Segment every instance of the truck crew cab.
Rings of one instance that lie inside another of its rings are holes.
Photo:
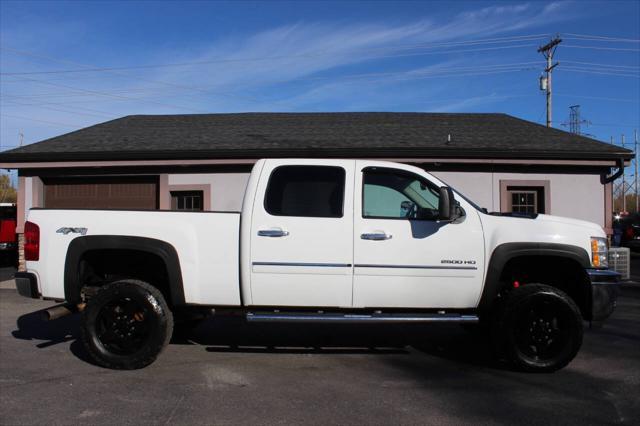
[[[102,366],[120,369],[141,368],[153,362],[171,338],[174,320],[191,310],[214,309],[216,314],[242,309],[247,321],[485,323],[491,325],[491,336],[499,355],[525,371],[552,371],[564,367],[574,358],[582,343],[583,321],[603,321],[614,311],[618,274],[607,269],[607,239],[601,227],[593,223],[545,215],[523,217],[488,213],[423,169],[391,162],[330,159],[269,159],[256,162],[245,190],[242,213],[154,211],[115,211],[31,209],[25,228],[26,272],[15,275],[21,295],[67,301],[64,306],[47,311],[52,318],[77,310],[82,310],[82,340],[89,354]]]

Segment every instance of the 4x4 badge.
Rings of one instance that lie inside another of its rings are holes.
[[[78,233],[84,236],[87,233],[88,229],[84,227],[62,227],[57,230],[56,233],[60,233],[61,234],[66,235],[70,233]]]

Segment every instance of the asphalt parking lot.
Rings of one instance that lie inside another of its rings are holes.
[[[625,288],[616,313],[603,328],[587,330],[583,347],[577,358],[564,370],[551,374],[523,374],[492,364],[484,342],[458,327],[431,329],[412,327],[357,328],[352,326],[308,327],[279,325],[249,326],[235,319],[211,320],[196,329],[189,338],[173,342],[155,364],[138,371],[111,371],[90,364],[78,340],[78,316],[71,316],[49,323],[41,322],[38,311],[54,303],[22,298],[11,289],[0,289],[0,424],[64,424],[75,423],[102,424],[273,424],[277,423],[338,424],[450,424],[470,423],[495,424],[639,424],[640,416],[640,290]]]
[[[16,270],[17,269],[13,266],[9,266],[5,263],[0,263],[0,282],[5,282],[5,281],[13,279],[14,274]]]

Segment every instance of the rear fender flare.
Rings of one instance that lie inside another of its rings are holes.
[[[65,299],[71,303],[78,303],[82,300],[80,294],[83,284],[80,279],[79,264],[84,254],[93,250],[109,249],[118,250],[135,250],[156,255],[163,261],[167,271],[171,301],[174,306],[185,305],[185,299],[180,264],[178,254],[174,247],[167,242],[155,239],[142,237],[109,235],[108,236],[96,235],[79,237],[71,241],[68,248],[65,262],[64,281]]]

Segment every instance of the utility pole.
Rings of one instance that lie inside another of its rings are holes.
[[[616,203],[615,204],[616,197],[616,185],[615,181],[613,182],[612,183],[612,209],[615,213],[615,209]],[[615,144],[613,136],[610,136],[610,144],[613,145]]]
[[[553,58],[558,45],[563,41],[557,36],[545,45],[540,47],[537,51],[538,53],[542,53],[547,61],[547,64],[545,70],[546,76],[540,78],[540,89],[546,91],[546,123],[547,127],[552,127],[552,71],[559,63],[552,64]]]
[[[626,213],[626,191],[625,186],[626,188],[625,181],[625,173],[623,170],[622,177],[622,211]],[[623,149],[625,146],[625,136],[623,133],[621,136],[621,143]]]
[[[635,171],[633,177],[635,181],[635,185],[636,201],[636,212],[637,214],[640,210],[638,210],[638,131],[637,129],[633,131],[633,149],[636,155],[633,161],[635,165]]]

